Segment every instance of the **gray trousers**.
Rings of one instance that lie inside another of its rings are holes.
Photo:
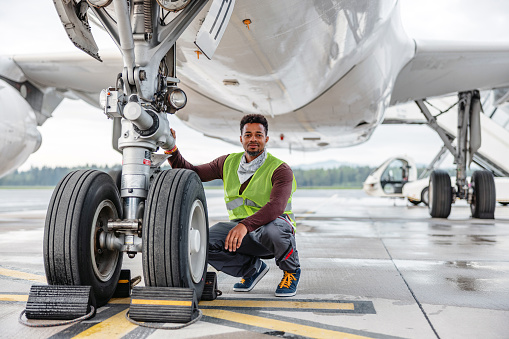
[[[239,277],[248,277],[254,274],[261,266],[261,258],[267,259],[271,258],[275,258],[276,264],[281,270],[294,270],[300,267],[293,228],[289,222],[286,216],[281,216],[269,223],[249,233],[244,237],[240,246],[235,252],[230,252],[225,249],[225,239],[230,230],[238,224],[238,222],[219,222],[209,229],[209,240],[208,263],[216,269],[232,276]]]

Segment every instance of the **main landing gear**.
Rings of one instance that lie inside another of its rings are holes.
[[[78,2],[55,0],[55,5],[64,26],[76,32],[69,35],[74,44],[100,61],[88,24],[87,13],[93,12],[120,49],[125,66],[112,87],[102,91],[100,101],[106,115],[113,119],[118,140],[113,146],[123,154],[122,171],[110,174],[90,170],[73,172],[63,178],[54,192],[48,208],[44,238],[44,261],[48,283],[59,285],[91,285],[98,306],[105,305],[114,293],[119,277],[124,252],[131,258],[142,252],[145,286],[194,288],[196,299],[201,297],[205,282],[207,262],[208,226],[207,204],[201,181],[194,172],[182,169],[161,171],[160,166],[170,156],[154,154],[160,148],[171,150],[176,143],[171,135],[167,115],[184,107],[187,99],[185,93],[177,87],[179,81],[176,77],[176,40],[206,4],[207,0],[161,2],[155,0],[130,2],[123,0],[103,1],[91,0]],[[168,16],[170,11],[177,14]]]
[[[466,199],[471,206],[472,218],[493,219],[496,201],[494,178],[492,172],[486,170],[473,172],[470,184],[467,182],[466,169],[476,157],[476,152],[480,147],[481,141],[480,130],[480,98],[479,91],[459,92],[458,111],[458,130],[455,146],[452,142],[456,138],[437,124],[436,117],[431,115],[423,100],[415,101],[428,121],[429,126],[437,132],[444,143],[444,147],[433,161],[433,165],[441,159],[447,149],[453,155],[457,166],[456,173],[456,187],[451,187],[451,179],[448,173],[442,170],[433,170],[430,176],[428,196],[429,201],[428,206],[430,215],[434,218],[447,218],[451,211],[451,205],[457,199]]]

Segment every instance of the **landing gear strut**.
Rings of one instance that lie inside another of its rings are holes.
[[[194,172],[183,170],[160,171],[159,167],[170,156],[153,154],[160,148],[171,150],[176,143],[171,135],[167,114],[172,114],[185,106],[187,98],[184,92],[177,87],[179,80],[176,76],[176,41],[209,0],[203,0],[162,2],[158,0],[132,1],[119,0],[107,1],[76,1],[54,0],[55,6],[64,26],[74,33],[69,35],[74,44],[100,61],[99,54],[89,28],[87,13],[92,11],[119,48],[122,54],[124,67],[113,86],[102,91],[100,101],[106,115],[116,121],[114,148],[123,153],[122,170],[114,175],[115,181],[108,174],[97,171],[76,171],[65,177],[54,192],[48,210],[45,229],[44,250],[46,275],[49,284],[76,285],[91,285],[99,306],[105,304],[113,295],[121,269],[123,252],[131,258],[142,252],[145,282],[146,286],[177,287],[192,287],[199,300],[204,287],[207,263],[208,225],[207,207],[202,183]]]
[[[437,132],[445,145],[432,163],[439,162],[447,149],[454,157],[456,167],[456,186],[452,188],[449,174],[443,171],[435,170],[431,171],[429,186],[429,211],[431,216],[435,218],[447,218],[451,211],[451,205],[457,199],[465,199],[471,204],[472,218],[493,219],[495,208],[495,186],[492,172],[486,171],[477,171],[473,174],[470,186],[467,181],[466,169],[475,157],[475,153],[480,147],[481,143],[480,112],[481,108],[479,91],[459,92],[458,115],[456,146],[452,143],[455,137],[438,125],[436,118],[430,113],[423,100],[415,101],[426,118],[429,126]]]

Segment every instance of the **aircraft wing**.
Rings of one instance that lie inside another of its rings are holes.
[[[103,62],[98,61],[83,53],[37,54],[39,55],[18,55],[11,57],[22,71],[25,77],[31,82],[44,88],[54,88],[65,96],[72,99],[80,98],[88,103],[97,107],[99,106],[99,94],[101,90],[115,84],[117,75],[122,72],[123,65],[121,57],[119,52],[111,52],[109,53],[102,53],[103,57]]]
[[[437,41],[415,41],[415,55],[402,69],[397,76],[392,93],[391,101],[392,105],[409,101],[455,93],[475,89],[482,90],[509,86],[509,45],[496,43],[469,43]]]

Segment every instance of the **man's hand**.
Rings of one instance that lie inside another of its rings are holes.
[[[235,226],[235,227],[231,229],[226,238],[225,243],[225,249],[230,251],[231,252],[235,252],[240,246],[244,237],[248,232],[247,228],[244,224],[240,223]]]

